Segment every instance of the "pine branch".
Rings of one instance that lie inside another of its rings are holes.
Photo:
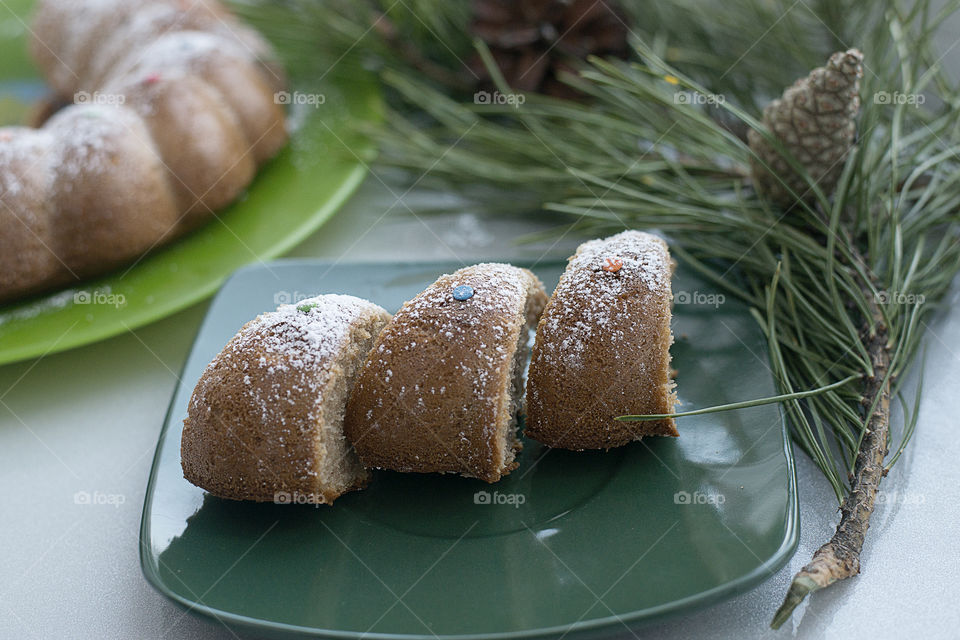
[[[767,339],[772,372],[794,441],[826,475],[841,505],[841,522],[835,535],[799,574],[773,624],[780,625],[807,593],[856,574],[879,483],[908,445],[918,422],[919,393],[904,409],[907,419],[894,454],[888,460],[890,402],[905,402],[900,387],[924,337],[922,329],[960,270],[960,95],[932,43],[939,25],[960,6],[960,0],[949,0],[936,12],[932,0],[918,0],[905,7],[895,0],[826,0],[803,4],[781,1],[645,3],[623,2],[632,17],[634,57],[628,64],[595,59],[563,78],[587,100],[572,102],[528,94],[522,107],[474,104],[436,73],[426,75],[411,55],[391,55],[390,38],[364,39],[357,60],[374,58],[390,97],[389,126],[375,133],[382,143],[381,164],[409,169],[469,196],[483,189],[478,200],[503,212],[517,212],[520,201],[556,221],[557,231],[596,236],[628,226],[657,230],[667,237],[675,254],[715,285],[746,302]],[[832,189],[824,190],[782,144],[772,145],[801,180],[790,185],[799,201],[786,211],[757,196],[749,165],[762,159],[745,143],[750,131],[774,141],[760,121],[762,105],[833,52],[854,45],[863,51],[867,65],[860,91],[863,102],[856,140]],[[443,44],[400,19],[404,35],[435,65],[457,72],[468,37],[463,2],[433,3],[430,19]],[[333,0],[301,20],[277,19],[279,48],[297,52],[331,32],[340,43],[369,29],[353,10]],[[874,97],[930,95],[927,105],[877,102]],[[726,98],[703,104],[678,99],[679,95]],[[305,0],[289,0],[293,6],[313,6]]]
[[[872,310],[872,326],[867,329],[864,344],[871,358],[872,374],[864,381],[863,405],[869,408],[865,431],[859,447],[850,488],[840,505],[841,518],[833,538],[816,551],[811,562],[802,568],[794,577],[782,604],[774,616],[771,627],[777,629],[789,618],[795,608],[811,593],[836,582],[857,575],[860,571],[860,555],[882,478],[886,475],[884,460],[887,454],[890,422],[890,377],[891,347],[882,309],[874,302]]]

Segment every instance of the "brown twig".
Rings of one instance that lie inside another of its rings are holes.
[[[788,619],[795,608],[811,593],[859,573],[861,552],[881,480],[885,474],[884,459],[888,450],[890,387],[889,371],[891,347],[888,341],[888,333],[878,301],[870,288],[864,285],[865,298],[869,301],[872,316],[863,341],[871,360],[872,375],[865,377],[862,401],[869,417],[864,434],[859,446],[849,492],[840,506],[841,518],[833,537],[816,551],[811,561],[796,574],[782,604],[774,616],[771,627],[777,629]]]

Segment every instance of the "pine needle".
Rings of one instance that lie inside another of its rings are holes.
[[[960,1],[824,0],[801,3],[777,0],[712,3],[689,0],[661,3],[623,0],[632,21],[633,58],[625,63],[593,59],[565,79],[586,97],[578,103],[529,94],[521,106],[473,103],[463,62],[475,52],[490,65],[490,55],[470,39],[468,1],[412,0],[390,13],[381,0],[288,0],[284,3],[252,2],[245,10],[292,60],[312,51],[317,70],[351,49],[346,63],[377,70],[389,94],[388,127],[374,132],[381,143],[381,163],[410,170],[469,196],[484,184],[482,203],[498,211],[518,213],[517,202],[557,223],[557,232],[596,236],[628,227],[654,229],[666,236],[676,256],[716,286],[746,302],[764,334],[779,396],[674,414],[679,417],[781,402],[795,441],[823,472],[847,515],[852,479],[878,470],[862,466],[865,445],[887,470],[900,458],[919,422],[920,386],[910,407],[898,389],[924,338],[924,330],[960,269],[960,94],[932,40],[946,17],[959,9]],[[835,51],[856,46],[865,53],[857,142],[833,195],[806,178],[813,198],[785,212],[756,195],[749,175],[752,152],[742,139],[751,128],[777,143],[757,120],[764,104]],[[859,569],[859,557],[835,557],[830,542],[797,579],[773,625],[780,625],[807,593]],[[904,407],[905,424],[900,443],[885,462],[886,442],[877,441],[877,423],[888,424],[888,397]],[[815,565],[828,555],[847,573],[823,578]],[[716,98],[705,103],[678,99],[681,92]],[[376,17],[389,13],[390,34]],[[624,416],[625,420],[658,419],[666,416]],[[867,521],[851,521],[865,534]],[[397,46],[397,34],[413,48]]]

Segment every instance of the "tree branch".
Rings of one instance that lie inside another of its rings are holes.
[[[879,304],[869,287],[863,286],[865,297],[869,302],[872,317],[863,342],[870,356],[873,374],[865,378],[862,402],[869,416],[864,435],[859,446],[849,492],[841,504],[841,518],[833,538],[816,551],[811,561],[795,575],[783,603],[774,615],[770,626],[776,630],[789,618],[795,608],[811,593],[844,579],[857,575],[860,569],[860,555],[881,480],[884,475],[884,459],[888,451],[890,386],[888,374],[891,354],[887,330]]]

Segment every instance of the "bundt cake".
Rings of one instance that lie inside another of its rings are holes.
[[[369,477],[343,434],[344,408],[358,372],[378,333],[391,317],[385,310],[370,302],[346,295],[323,295],[264,314],[246,324],[205,369],[190,400],[182,434],[181,459],[185,479],[219,497],[260,501],[330,504],[342,493],[365,486]]]
[[[549,446],[576,450],[618,447],[647,435],[678,436],[673,419],[629,423],[613,420],[617,416],[627,414],[672,414],[676,402],[671,375],[669,348],[673,340],[671,330],[671,280],[673,264],[664,241],[653,235],[636,231],[626,231],[608,238],[585,242],[571,258],[539,321],[528,374],[525,434]]]
[[[266,42],[253,30],[236,19],[216,0],[40,0],[33,24],[32,53],[60,100],[71,101],[39,128],[0,127],[0,302],[93,275],[130,261],[212,217],[214,212],[235,200],[253,179],[257,166],[274,156],[287,138],[283,109],[273,95],[284,86],[283,75]]]
[[[516,416],[522,400],[522,378],[530,330],[534,327],[547,299],[542,284],[531,271],[504,264],[481,264],[444,275],[400,309],[381,334],[362,369],[348,403],[344,431],[365,466],[407,472],[454,472],[494,483],[517,466],[514,457],[520,446],[516,436]]]

